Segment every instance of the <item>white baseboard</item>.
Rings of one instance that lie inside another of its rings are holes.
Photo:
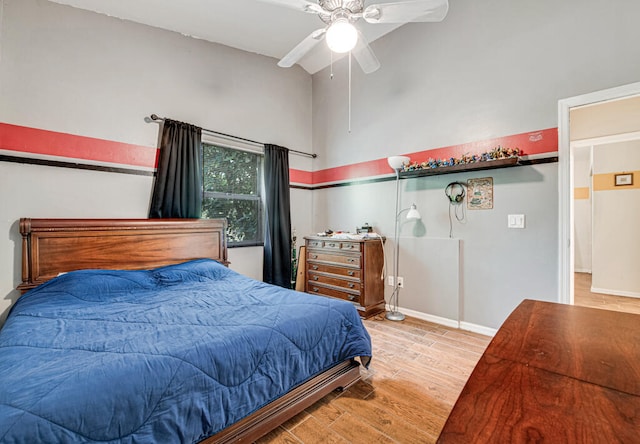
[[[580,273],[584,273],[591,274],[591,269],[574,268],[574,272]]]
[[[636,298],[640,298],[640,293],[636,292],[621,291],[615,290],[598,288],[594,287],[591,287],[590,291],[593,293],[599,293],[617,296],[620,296]]]
[[[461,322],[451,319],[437,316],[400,307],[397,309],[405,315],[426,321],[446,326],[451,328],[455,328],[481,334],[493,337],[498,330],[491,328],[478,325],[462,321]],[[386,310],[390,310],[389,305]]]
[[[454,320],[437,316],[424,313],[408,309],[401,308],[400,311],[409,316],[419,319],[453,328],[459,328],[459,324],[457,320]]]
[[[476,333],[492,337],[497,333],[497,329],[487,327],[462,321],[461,320],[459,329],[465,330]]]

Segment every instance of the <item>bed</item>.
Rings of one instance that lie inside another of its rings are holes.
[[[371,341],[352,303],[287,290],[244,277],[228,268],[224,220],[125,220],[21,219],[20,228],[23,239],[22,293],[0,332],[0,442],[252,442],[334,390],[348,387],[360,378],[359,361],[367,366],[371,355]]]

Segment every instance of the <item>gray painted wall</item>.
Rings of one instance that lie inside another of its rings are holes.
[[[311,152],[311,76],[299,68],[281,70],[273,59],[190,38],[177,34],[41,0],[2,0],[0,30],[0,122],[154,147],[157,141],[159,126],[155,123],[145,123],[144,118],[154,113],[251,139],[283,145],[301,151]],[[17,222],[20,217],[105,217],[124,218],[147,217],[152,178],[0,162],[0,324],[18,294],[14,289],[20,282],[20,238]],[[262,248],[230,249],[231,268],[260,280],[262,274]],[[301,234],[311,230],[311,192],[296,190],[292,194],[294,225]],[[311,159],[291,155],[292,168],[311,170]]]
[[[495,329],[523,298],[557,301],[558,235],[557,180],[556,163],[542,165],[406,179],[401,180],[401,208],[406,208],[415,202],[423,218],[419,222],[402,221],[400,233],[400,276],[404,276],[405,288],[400,295],[400,306],[420,313]],[[326,229],[347,230],[367,222],[387,237],[386,247],[387,269],[390,275],[393,271],[395,191],[393,182],[375,183],[314,191],[314,207],[318,231]],[[449,182],[492,176],[494,189],[494,205],[492,210],[466,210],[463,224],[457,221],[443,190]],[[507,229],[507,214],[526,214],[526,229]],[[449,238],[449,210],[452,216],[452,239]],[[460,241],[459,258],[451,253]],[[387,298],[391,293],[387,285]]]
[[[313,147],[320,156],[315,167],[323,168],[554,127],[558,126],[557,100],[640,80],[640,27],[636,26],[640,11],[640,2],[630,0],[610,2],[595,0],[539,1],[487,0],[451,0],[450,12],[444,22],[436,24],[408,24],[372,44],[382,66],[380,70],[367,76],[354,66],[351,134],[347,130],[347,74],[345,61],[334,65],[334,79],[330,81],[327,69],[313,76]],[[454,222],[453,235],[461,240],[460,321],[496,329],[523,297],[555,301],[558,297],[558,193],[557,164],[546,165],[404,180],[402,201],[405,207],[415,200],[423,215],[424,229],[416,233],[403,231],[400,248],[409,256],[403,245],[424,237],[449,237],[447,205],[443,192],[448,182],[476,177],[494,177],[494,210],[468,212],[466,225]],[[392,182],[314,192],[314,230],[348,228],[365,221],[375,224],[382,233],[392,237],[394,198]],[[402,293],[400,305],[411,310],[424,310],[423,295],[432,283],[421,280],[429,263],[418,259],[402,271],[407,282],[424,282],[423,288]],[[525,230],[507,229],[507,214],[526,214]],[[454,271],[439,277],[442,281],[456,279]]]

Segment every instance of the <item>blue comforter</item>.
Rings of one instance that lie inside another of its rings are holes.
[[[107,442],[196,442],[220,431],[318,373],[346,359],[371,356],[371,341],[352,303],[287,290],[249,279],[211,260],[199,260],[147,271],[84,270],[67,273],[25,294],[17,301],[0,333],[0,443]]]

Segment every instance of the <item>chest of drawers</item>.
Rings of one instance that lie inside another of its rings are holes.
[[[305,236],[306,254],[306,282],[305,291],[309,293],[332,297],[351,301],[356,307],[362,317],[369,317],[385,310],[383,273],[384,259],[383,238],[356,240],[335,239],[324,237]]]

